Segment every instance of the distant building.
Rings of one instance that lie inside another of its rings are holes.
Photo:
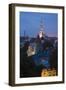
[[[43,20],[41,20],[40,25],[40,30],[38,34],[38,35],[40,39],[45,37],[45,28],[43,22]]]
[[[56,76],[57,71],[53,68],[54,69],[43,69],[41,73],[41,77],[53,76]]]
[[[35,53],[35,49],[30,46],[29,46],[27,51],[27,55],[30,56],[34,55]]]

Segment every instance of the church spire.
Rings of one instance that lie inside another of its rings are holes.
[[[45,36],[45,31],[44,27],[43,18],[41,18],[40,25],[39,37],[41,38]]]
[[[43,18],[41,18],[40,25],[40,31],[43,31],[44,33],[44,29]]]

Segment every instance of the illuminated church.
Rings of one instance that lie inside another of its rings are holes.
[[[38,34],[39,38],[42,39],[40,38],[45,38],[45,28],[42,20],[41,19],[40,26],[39,30],[40,30]]]

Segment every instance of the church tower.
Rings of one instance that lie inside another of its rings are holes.
[[[43,23],[43,19],[41,19],[40,24],[40,29],[39,27],[40,30],[38,36],[39,34],[39,38],[42,38],[43,37],[44,39],[45,35],[45,27]]]

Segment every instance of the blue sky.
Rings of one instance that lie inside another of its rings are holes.
[[[24,30],[26,35],[27,36],[32,37],[36,37],[38,33],[40,30],[40,25],[41,19],[43,21],[44,27],[44,31],[46,34],[47,35],[51,37],[57,37],[58,27],[58,15],[55,13],[43,13],[29,12],[20,12],[20,36],[24,36]]]

